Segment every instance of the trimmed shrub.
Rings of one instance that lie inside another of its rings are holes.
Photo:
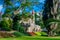
[[[25,35],[27,36],[31,36],[28,32],[24,32]]]
[[[23,36],[27,36],[25,34],[18,32],[14,32],[13,34],[17,37]]]
[[[25,31],[23,26],[19,25],[19,32],[25,33],[23,32]]]
[[[41,32],[42,37],[43,36],[47,36],[47,33],[45,32]]]
[[[34,32],[36,35],[41,36],[41,33],[39,32]]]

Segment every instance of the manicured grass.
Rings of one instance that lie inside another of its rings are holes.
[[[12,38],[0,38],[0,40],[60,40],[60,37],[46,37],[34,36],[24,36],[24,37]]]

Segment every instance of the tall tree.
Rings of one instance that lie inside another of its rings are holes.
[[[48,32],[48,36],[53,36],[54,34],[54,32],[57,27],[57,23],[55,22],[57,18],[57,13],[58,15],[57,11],[58,7],[58,0],[46,0],[45,2],[45,6],[43,14],[43,18],[44,24],[46,27],[47,31],[48,30],[47,34]],[[55,20],[55,21],[54,22],[54,20]],[[51,24],[50,25],[50,23],[51,23]]]
[[[6,8],[6,9],[3,15],[4,17],[8,16],[6,17],[11,17],[11,13],[12,7],[11,9],[12,5],[12,2],[9,0],[4,0],[4,2],[3,7]]]
[[[17,10],[16,9],[14,13],[18,13],[21,9],[23,14],[24,13],[26,8],[30,8],[28,9],[30,10],[34,8],[31,6],[35,6],[40,4],[39,0],[33,0],[35,1],[31,0],[19,0],[19,1],[21,4]]]

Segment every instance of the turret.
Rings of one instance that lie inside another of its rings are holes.
[[[35,13],[33,9],[32,11],[32,16],[33,20],[32,18],[33,23],[35,23]]]

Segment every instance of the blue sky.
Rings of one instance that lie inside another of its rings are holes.
[[[0,13],[1,11],[4,12],[5,8],[3,8],[3,0],[0,0]],[[35,11],[37,11],[37,12],[39,11],[42,10],[43,5],[41,4],[39,8],[38,7],[34,6],[34,8],[33,8]],[[39,2],[44,3],[44,0],[41,0]],[[19,3],[16,3],[15,6],[19,6]],[[39,9],[40,8],[40,9]]]

